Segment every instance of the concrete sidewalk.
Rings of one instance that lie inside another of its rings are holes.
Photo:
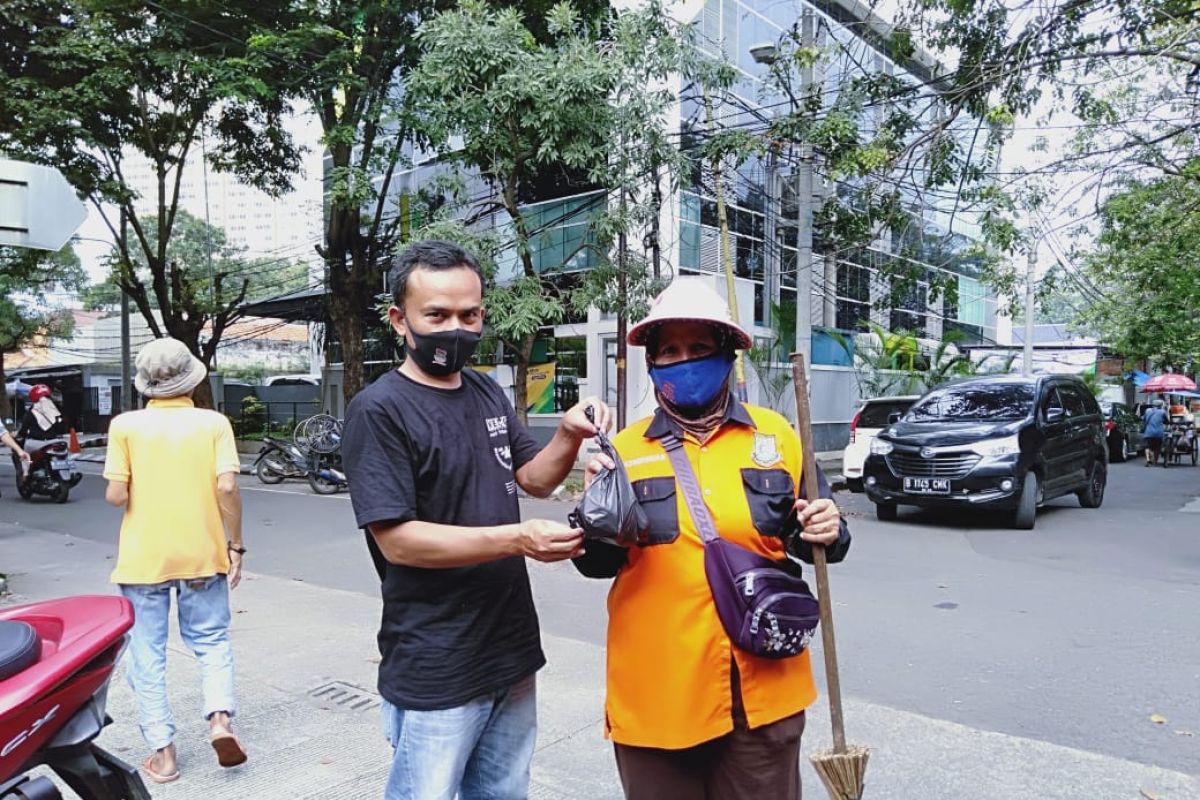
[[[178,721],[181,781],[151,789],[155,798],[210,800],[297,800],[379,798],[391,756],[380,732],[373,689],[378,658],[374,639],[381,604],[371,596],[317,587],[292,580],[250,574],[232,596],[240,705],[236,726],[252,757],[244,767],[221,771],[207,746],[195,662],[174,634],[169,654],[170,692]],[[1200,781],[1196,777],[1038,741],[981,731],[849,698],[845,706],[852,739],[873,746],[868,795],[873,800],[1133,800],[1141,796],[1180,800],[1200,799]],[[551,800],[616,800],[621,796],[609,744],[602,738],[604,649],[571,639],[543,636],[549,664],[539,678],[540,729],[530,797]],[[112,592],[107,580],[114,549],[78,538],[0,523],[0,567],[10,575],[11,603],[70,594]],[[109,712],[116,721],[103,735],[101,744],[132,763],[146,754],[135,723],[131,692],[119,675],[110,694]],[[805,751],[828,745],[828,711],[820,705],[811,710]],[[808,764],[803,767],[809,798],[825,797]]]

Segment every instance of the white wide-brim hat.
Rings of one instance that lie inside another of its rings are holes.
[[[744,350],[753,347],[752,338],[733,318],[726,300],[721,297],[703,277],[684,277],[676,279],[653,300],[648,315],[631,328],[627,336],[627,344],[634,346],[645,346],[649,334],[655,327],[671,322],[694,322],[713,325],[723,329],[730,335],[736,349]]]
[[[207,368],[181,341],[168,337],[154,340],[145,345],[138,354],[135,363],[137,371],[134,382],[138,391],[149,398],[167,398],[187,395],[207,377]]]

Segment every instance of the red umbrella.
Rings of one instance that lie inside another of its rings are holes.
[[[1139,390],[1146,393],[1166,393],[1196,390],[1196,383],[1184,375],[1177,373],[1168,373],[1150,378]]]

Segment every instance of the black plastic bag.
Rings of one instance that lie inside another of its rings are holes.
[[[595,436],[600,450],[614,462],[616,468],[604,469],[598,473],[569,517],[569,524],[583,530],[585,539],[598,540],[625,547],[646,543],[649,532],[649,522],[634,492],[623,464],[608,438],[602,431]],[[589,420],[592,416],[589,406],[588,411]]]

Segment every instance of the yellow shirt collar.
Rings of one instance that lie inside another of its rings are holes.
[[[195,407],[192,398],[185,396],[170,398],[158,398],[152,399],[148,402],[147,407],[160,408],[188,408]]]

